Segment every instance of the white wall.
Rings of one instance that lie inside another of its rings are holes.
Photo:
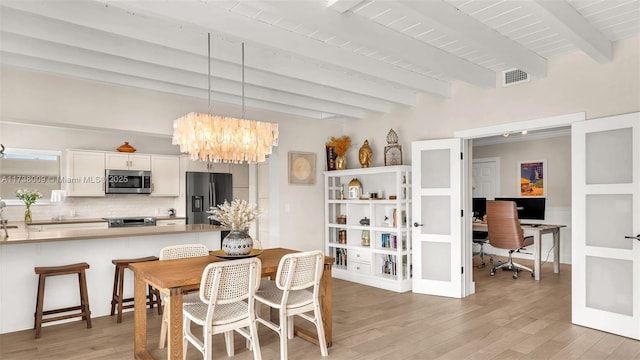
[[[324,144],[329,136],[350,135],[354,144],[347,156],[349,168],[359,167],[357,150],[366,138],[374,152],[372,166],[382,166],[384,162],[382,157],[387,132],[392,128],[397,132],[403,149],[405,164],[410,164],[410,143],[417,140],[452,137],[455,131],[492,125],[586,111],[588,118],[640,111],[640,36],[614,44],[614,60],[606,64],[598,64],[580,52],[549,59],[548,77],[520,85],[486,90],[458,82],[453,84],[453,98],[445,99],[427,95],[418,95],[415,108],[399,107],[386,114],[373,115],[361,120],[321,121],[247,109],[247,117],[280,123],[280,142],[271,167],[273,173],[269,183],[276,188],[270,200],[272,207],[271,216],[278,216],[279,229],[269,229],[279,237],[277,245],[300,249],[322,249],[324,209],[321,172],[324,168]],[[95,83],[30,72],[4,66],[2,70],[0,120],[56,122],[78,126],[87,126],[119,128],[128,131],[145,131],[169,135],[171,130],[171,121],[189,111],[207,111],[206,102],[178,96],[112,85]],[[315,186],[289,185],[287,178],[287,153],[292,150],[318,153],[317,180]],[[235,115],[228,105],[216,104],[213,111]],[[3,130],[0,134],[0,143],[10,143],[16,134],[5,134]]]
[[[418,95],[416,107],[410,108],[398,108],[386,114],[378,115],[361,120],[349,120],[345,126],[345,135],[357,133],[359,144],[367,137],[375,155],[372,166],[380,166],[384,163],[381,154],[386,143],[385,138],[390,127],[397,132],[403,148],[405,163],[410,163],[410,145],[411,141],[452,137],[455,131],[581,112],[586,112],[587,119],[640,111],[640,36],[614,43],[614,60],[606,64],[599,64],[583,54],[578,52],[549,59],[547,77],[515,86],[485,90],[460,82],[453,83],[453,97],[448,99],[427,95]],[[352,167],[357,165],[357,151],[351,151],[347,156]]]
[[[342,133],[342,126],[340,122],[329,120],[325,120],[321,122],[310,120],[291,121],[280,122],[280,143],[277,149],[277,154],[271,168],[274,173],[270,182],[272,186],[277,186],[278,194],[272,194],[270,201],[272,208],[271,215],[278,216],[277,242],[270,245],[302,250],[324,250],[324,181],[322,173],[325,169],[325,161],[324,144],[330,136]],[[314,152],[317,154],[316,175],[316,182],[312,185],[288,185],[288,151]]]
[[[520,197],[519,161],[527,161],[546,160],[546,171],[544,175],[545,193],[547,200],[547,206],[570,206],[571,202],[571,136],[558,136],[558,137],[538,139],[530,141],[522,141],[491,145],[479,146],[473,146],[473,159],[496,157],[500,159],[500,180],[501,188],[498,196],[505,197]]]

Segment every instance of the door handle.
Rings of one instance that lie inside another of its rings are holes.
[[[635,236],[625,236],[625,238],[630,239],[635,239],[639,241],[640,241],[640,234],[639,234]]]
[[[422,224],[420,224],[416,222],[414,222],[413,226],[416,227],[420,227],[424,225]]]

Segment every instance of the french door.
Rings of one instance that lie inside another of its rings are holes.
[[[462,297],[462,223],[462,188],[461,184],[462,178],[462,140],[458,138],[450,139],[422,141],[412,143],[412,231],[413,253],[413,292],[458,298]]]
[[[572,320],[575,324],[640,340],[640,160],[640,113],[577,122],[572,125]]]

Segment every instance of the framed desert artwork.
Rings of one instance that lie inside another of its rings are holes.
[[[545,196],[546,182],[547,173],[546,172],[546,161],[542,160],[530,161],[519,162],[518,171],[519,171],[520,191],[520,197],[541,197]]]

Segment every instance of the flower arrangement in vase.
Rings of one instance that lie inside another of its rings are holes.
[[[249,254],[253,248],[253,239],[249,236],[248,231],[251,225],[263,211],[254,204],[248,204],[245,200],[235,199],[230,203],[226,201],[216,207],[211,207],[207,213],[211,214],[208,218],[219,222],[221,226],[230,228],[230,233],[222,240],[222,249],[227,255],[240,256]]]
[[[342,170],[346,169],[346,153],[350,145],[351,141],[350,136],[343,136],[339,138],[333,137],[332,136],[326,144],[326,146],[332,146],[336,155],[336,160],[335,165],[337,170]]]
[[[26,222],[32,222],[32,214],[30,208],[32,204],[36,202],[36,200],[42,198],[43,196],[41,192],[31,189],[20,189],[16,191],[16,197],[24,202],[26,206],[25,214],[24,218]]]

